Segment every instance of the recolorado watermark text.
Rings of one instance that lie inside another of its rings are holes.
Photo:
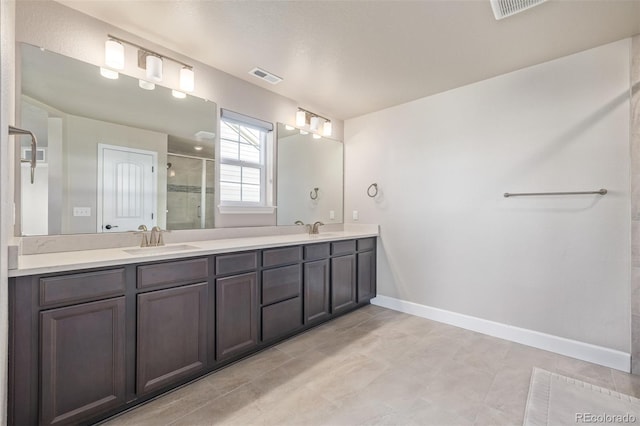
[[[595,423],[604,424],[608,423],[613,424],[625,424],[636,423],[637,419],[636,415],[629,413],[624,414],[590,413],[576,413],[575,418],[576,423]]]

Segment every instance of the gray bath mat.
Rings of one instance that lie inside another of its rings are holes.
[[[531,379],[523,426],[598,424],[640,424],[640,399],[557,374],[540,369],[534,367]]]

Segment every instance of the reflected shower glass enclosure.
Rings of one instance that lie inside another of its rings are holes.
[[[167,230],[175,230],[205,228],[212,228],[214,224],[214,160],[168,153],[167,158]]]

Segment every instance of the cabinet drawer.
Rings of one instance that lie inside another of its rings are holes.
[[[73,303],[99,299],[123,294],[125,289],[125,277],[124,268],[109,270],[41,278],[39,288],[39,298],[41,306],[46,306],[57,305],[65,303]]]
[[[300,295],[302,279],[301,278],[301,265],[292,265],[292,266],[263,271],[262,276],[262,304],[267,305],[282,300]]]
[[[277,266],[292,263],[299,262],[302,258],[302,248],[299,246],[295,247],[287,247],[283,248],[275,249],[264,250],[262,254],[262,266],[265,267]]]
[[[331,254],[334,255],[347,254],[355,252],[356,248],[356,240],[349,240],[347,241],[342,241],[331,243]]]
[[[216,274],[219,275],[244,272],[256,269],[257,267],[257,252],[249,252],[247,253],[242,253],[226,255],[216,257]]]
[[[302,327],[302,308],[301,297],[292,299],[269,306],[262,309],[262,340],[267,341],[285,335]]]
[[[367,238],[365,239],[361,239],[357,240],[357,249],[358,251],[367,250],[372,250],[375,246],[375,238]]]
[[[174,261],[149,265],[137,266],[137,288],[147,288],[171,284],[178,284],[203,281],[208,279],[208,258],[193,259],[180,261]]]
[[[318,244],[308,245],[304,246],[304,260],[315,260],[327,258],[330,256],[330,243],[324,243]]]

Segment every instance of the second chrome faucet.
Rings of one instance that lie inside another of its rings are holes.
[[[159,246],[164,246],[163,233],[165,232],[159,226],[155,226],[151,229],[150,236],[149,240],[146,233],[148,230],[145,224],[138,226],[139,233],[143,235],[142,236],[140,247]]]
[[[304,224],[304,222],[297,220],[294,224],[298,225],[305,226],[305,228],[309,234],[310,235],[319,234],[319,227],[324,225],[324,223],[317,221],[313,224]]]

